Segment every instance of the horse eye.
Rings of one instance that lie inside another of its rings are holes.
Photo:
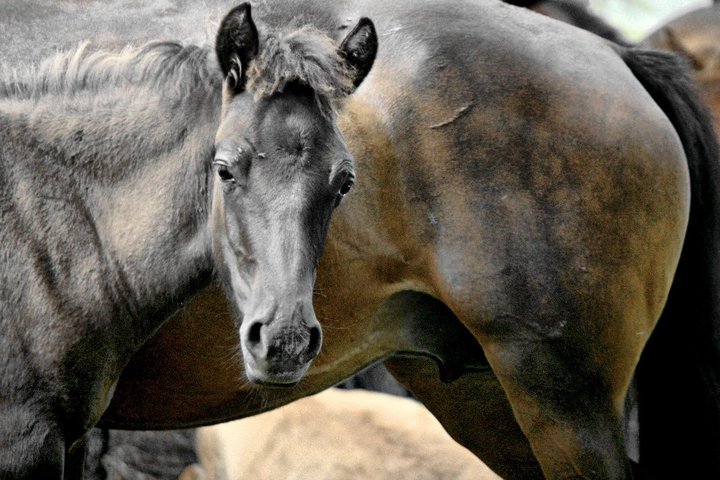
[[[217,170],[218,174],[221,179],[222,180],[226,182],[230,182],[235,180],[233,176],[228,169],[229,168],[225,165],[218,165]]]
[[[341,196],[345,196],[351,189],[354,184],[355,183],[351,180],[347,180],[341,187],[339,192]]]

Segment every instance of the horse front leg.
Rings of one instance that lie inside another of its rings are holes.
[[[526,438],[518,426],[504,392],[492,371],[466,373],[450,383],[441,383],[438,368],[434,361],[425,358],[393,357],[384,362],[394,377],[410,390],[435,416],[452,437],[456,441],[472,452],[501,477],[516,480],[528,480],[541,479],[543,475]]]

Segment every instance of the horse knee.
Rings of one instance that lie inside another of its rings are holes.
[[[22,408],[11,409],[0,417],[0,479],[10,478],[14,480],[27,479],[59,479],[63,478],[64,450],[64,442],[60,433],[59,429],[32,412]]]

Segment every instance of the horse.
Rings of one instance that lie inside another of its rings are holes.
[[[315,307],[324,331],[324,347],[303,379],[292,389],[259,388],[243,381],[243,372],[232,353],[238,335],[216,283],[196,296],[143,347],[125,369],[101,426],[144,429],[190,427],[259,413],[329,387],[378,360],[436,415],[448,432],[504,478],[631,478],[633,468],[625,458],[622,435],[623,400],[637,364],[656,375],[640,377],[648,389],[670,389],[678,379],[653,368],[674,361],[673,371],[685,373],[678,395],[686,395],[696,421],[674,425],[657,438],[677,454],[645,448],[640,459],[640,474],[674,473],[697,478],[718,472],[718,360],[717,269],[717,145],[707,113],[692,91],[685,67],[674,55],[623,47],[527,11],[492,1],[468,1],[452,3],[359,1],[347,6],[319,0],[258,6],[259,18],[278,26],[299,17],[331,35],[340,36],[361,14],[375,19],[381,43],[373,70],[341,111],[340,127],[358,163],[357,191],[334,216],[316,280]],[[652,406],[658,397],[640,396],[640,405]],[[664,415],[685,418],[686,411],[668,409]]]
[[[694,71],[694,76],[700,88],[703,100],[709,105],[714,114],[715,131],[720,135],[720,79],[718,74],[720,70],[720,51],[717,46],[720,38],[720,3],[716,0],[712,6],[691,11],[684,14],[662,25],[640,42],[641,47],[672,51],[688,58]]]
[[[347,478],[372,480],[398,478],[410,478],[418,480],[436,480],[448,478],[460,480],[499,480],[496,476],[471,453],[450,439],[440,424],[418,401],[387,394],[358,390],[344,390],[333,388],[277,409],[240,420],[201,428],[196,431],[195,442],[199,462],[189,465],[180,476],[180,480],[237,480],[249,478],[272,480],[285,477],[313,479]],[[428,455],[435,461],[427,462]]]
[[[424,1],[383,2],[367,0],[346,4],[314,0],[255,5],[254,14],[266,24],[284,25],[296,18],[338,39],[363,15],[376,19],[380,42],[373,70],[340,111],[339,125],[357,162],[358,186],[334,215],[317,275],[314,306],[323,327],[323,348],[299,384],[287,389],[256,387],[243,380],[243,368],[236,358],[238,331],[217,281],[190,299],[129,362],[99,425],[122,428],[178,428],[218,422],[265,411],[331,386],[367,365],[381,361],[434,413],[450,434],[506,478],[631,477],[631,469],[622,452],[622,398],[648,336],[657,347],[641,357],[649,368],[664,355],[694,375],[688,395],[708,432],[717,422],[716,345],[710,340],[717,328],[715,265],[717,147],[702,107],[689,91],[683,68],[673,56],[610,45],[590,35],[500,2],[471,0],[445,5]],[[640,460],[642,469],[705,476],[717,471],[717,443],[709,442],[695,452],[663,457],[647,450]],[[675,436],[672,430],[664,438],[668,445],[693,444],[696,437]]]
[[[159,480],[173,480],[178,478],[187,467],[199,461],[196,451],[195,442],[196,430],[187,430],[155,431],[127,431],[115,430],[109,431],[95,428],[86,435],[87,450],[83,475],[84,480],[132,479],[147,478]]]
[[[353,186],[354,161],[337,126],[337,109],[367,75],[378,47],[373,22],[362,17],[339,45],[310,26],[259,32],[247,3],[232,8],[219,25],[214,48],[163,42],[119,52],[93,52],[81,47],[24,73],[9,74],[0,81],[0,162],[2,223],[0,321],[0,478],[73,478],[82,474],[83,435],[98,421],[110,400],[124,366],[179,303],[216,278],[223,279],[239,325],[246,327],[239,341],[248,378],[274,386],[297,383],[321,348],[321,331],[311,302],[315,269],[323,248],[330,216]]]

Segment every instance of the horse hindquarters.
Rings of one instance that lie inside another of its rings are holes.
[[[691,206],[689,223],[680,261],[663,314],[642,355],[637,371],[640,432],[640,469],[650,478],[720,478],[720,297],[720,259],[716,253],[720,239],[719,196],[720,165],[718,161],[718,147],[710,116],[695,94],[684,65],[674,54],[628,49],[622,55],[628,66],[673,123],[683,143],[691,175]]]
[[[597,65],[584,69],[568,80],[566,58],[552,57],[533,77],[508,78],[520,99],[484,97],[484,106],[493,116],[470,112],[463,119],[465,128],[478,133],[473,147],[456,144],[464,163],[458,168],[473,167],[455,183],[468,187],[460,195],[439,193],[433,205],[439,226],[435,254],[438,296],[479,341],[512,407],[513,413],[547,478],[625,479],[633,476],[624,447],[623,414],[625,395],[642,349],[663,308],[679,258],[689,209],[687,171],[680,141],[667,118],[648,96],[612,49],[593,45]],[[487,117],[511,119],[493,124]]]

